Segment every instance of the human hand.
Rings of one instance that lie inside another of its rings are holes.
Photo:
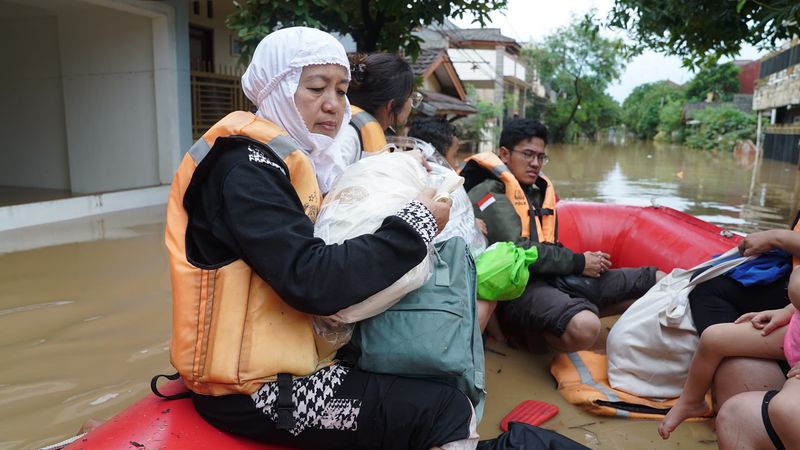
[[[748,321],[752,324],[754,328],[761,330],[762,336],[766,336],[781,327],[789,323],[791,317],[794,312],[794,308],[790,305],[785,308],[747,313],[736,319],[734,323],[743,323]]]
[[[800,363],[798,363],[792,368],[787,373],[787,378],[795,377],[796,378],[800,378]]]
[[[755,232],[746,236],[738,245],[739,253],[745,256],[758,255],[772,250],[775,246],[774,242],[774,230],[767,230],[765,231]]]
[[[433,188],[426,188],[414,199],[421,203],[431,212],[435,219],[438,228],[436,235],[443,230],[449,220],[450,211],[452,204],[452,200],[448,197],[435,201],[436,190]]]
[[[488,236],[488,229],[486,223],[482,219],[476,218],[475,219],[475,224],[478,229],[484,236]]]
[[[403,154],[410,156],[416,160],[425,168],[427,172],[431,172],[433,170],[429,164],[420,150],[414,149],[415,150],[404,151]]]
[[[585,252],[584,251],[585,263],[584,271],[581,273],[585,276],[596,278],[608,270],[611,265],[610,257],[607,253],[601,252],[594,252],[589,251]]]

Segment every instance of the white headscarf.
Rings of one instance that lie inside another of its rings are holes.
[[[257,46],[250,64],[242,77],[242,87],[245,94],[258,108],[257,115],[271,121],[288,132],[311,158],[318,173],[326,171],[325,163],[319,164],[320,154],[329,148],[335,139],[308,130],[294,102],[294,95],[298,87],[302,68],[309,65],[333,64],[342,65],[346,69],[349,82],[349,62],[343,46],[332,35],[316,29],[304,27],[292,27],[276,31],[266,36]],[[342,125],[349,123],[351,115],[349,101],[346,100],[345,108]]]

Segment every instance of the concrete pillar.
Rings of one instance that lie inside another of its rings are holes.
[[[505,46],[499,44],[495,46],[496,55],[494,89],[494,103],[497,105],[502,105],[504,97],[504,66]]]

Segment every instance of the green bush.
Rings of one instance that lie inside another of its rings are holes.
[[[669,101],[661,110],[659,114],[658,134],[667,138],[665,140],[669,141],[673,140],[676,136],[683,136],[679,132],[683,131],[682,113],[684,102],[682,99]]]
[[[740,140],[754,139],[756,126],[756,115],[745,113],[732,106],[727,106],[716,108],[707,108],[696,112],[694,118],[700,123],[686,127],[685,142],[689,147],[704,149],[716,149],[732,151],[736,142]]]

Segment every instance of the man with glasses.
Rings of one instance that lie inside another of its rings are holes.
[[[653,286],[656,280],[656,267],[611,269],[610,255],[600,252],[575,253],[559,243],[557,237],[556,194],[552,183],[541,171],[549,161],[547,150],[548,131],[544,125],[532,119],[516,118],[506,120],[501,134],[498,153],[480,153],[467,159],[461,174],[477,217],[487,224],[489,244],[508,240],[524,247],[537,246],[538,258],[530,267],[531,277],[523,294],[517,299],[497,305],[502,329],[515,343],[530,350],[540,350],[543,336],[546,344],[559,351],[574,351],[591,348],[599,335],[601,327],[599,316],[619,313],[630,304],[630,299],[638,298]]]

